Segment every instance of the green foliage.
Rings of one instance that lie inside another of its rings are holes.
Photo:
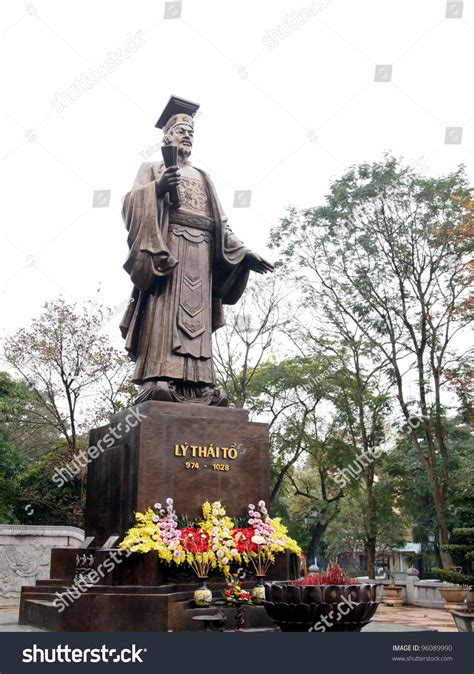
[[[0,524],[9,524],[18,522],[15,512],[15,505],[21,492],[20,486],[19,475],[24,467],[25,463],[24,457],[10,443],[7,435],[2,431],[0,431]]]
[[[452,570],[448,570],[435,567],[431,569],[435,577],[442,581],[466,586],[470,586],[474,585],[474,574],[465,574],[458,571]]]
[[[6,372],[0,372],[0,421],[2,425],[0,431],[0,523],[6,524],[19,522],[15,512],[15,506],[21,491],[20,487],[19,476],[25,465],[25,459],[13,444],[5,428],[8,421],[21,410],[24,404],[29,398],[29,393],[27,389],[13,380]]]
[[[442,546],[450,551],[453,555],[454,560],[462,569],[462,571],[452,569],[446,570],[437,568],[432,570],[436,576],[442,580],[458,584],[465,585],[474,586],[474,573],[472,563],[474,556],[474,527],[462,527],[453,529],[452,536],[452,540],[457,541],[465,541],[464,543],[456,542]]]
[[[63,465],[71,458],[71,454],[66,446],[61,448],[55,447],[54,451],[48,451],[29,464],[25,466],[18,478],[19,492],[15,513],[18,521],[24,524],[36,524],[51,525],[66,524],[78,526],[83,526],[83,513],[85,490],[83,486],[78,495],[74,482],[67,482],[62,488],[58,488],[52,480],[52,476],[56,467]]]

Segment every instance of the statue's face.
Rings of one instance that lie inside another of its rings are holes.
[[[177,145],[179,156],[186,159],[190,156],[192,149],[194,133],[193,128],[186,124],[180,124],[175,126],[169,131],[168,135],[172,140],[173,144]]]

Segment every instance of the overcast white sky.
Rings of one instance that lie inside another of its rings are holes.
[[[120,215],[121,199],[130,187],[141,161],[160,159],[161,132],[153,126],[171,93],[202,104],[196,127],[193,163],[210,171],[233,229],[251,247],[264,253],[269,231],[291,204],[303,207],[320,204],[330,182],[354,162],[380,159],[386,149],[435,174],[451,171],[461,162],[472,168],[472,43],[473,3],[441,0],[237,0],[186,0],[170,3],[154,0],[83,0],[79,3],[50,0],[15,2],[2,2],[3,86],[2,202],[0,287],[1,337],[26,324],[46,300],[61,294],[68,300],[98,299],[114,308],[122,304],[130,292],[130,282],[122,267],[126,254],[125,232]],[[252,190],[250,208],[233,208],[235,190]],[[92,207],[95,190],[111,190],[110,207]],[[79,80],[84,86],[79,96],[70,92]],[[117,335],[120,310],[109,327]]]

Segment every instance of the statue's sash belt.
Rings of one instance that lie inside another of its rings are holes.
[[[169,215],[169,220],[170,224],[175,224],[182,225],[210,232],[214,230],[214,223],[212,219],[208,217],[194,214],[189,212],[183,211],[180,209],[171,209]]]

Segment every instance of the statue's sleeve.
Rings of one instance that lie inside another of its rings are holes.
[[[143,163],[140,168],[131,191],[126,194],[123,201],[122,215],[128,234],[129,255],[124,265],[124,269],[128,272],[135,287],[143,291],[150,290],[157,278],[169,275],[178,263],[175,257],[171,255],[166,245],[168,218],[168,204],[166,198],[158,198],[156,194],[156,184],[151,163]]]
[[[249,270],[244,261],[249,250],[240,239],[236,236],[228,225],[227,218],[223,210],[213,183],[208,175],[204,174],[208,184],[212,208],[216,222],[216,253],[214,269],[213,290],[213,330],[223,325],[222,303],[229,304],[235,304],[243,294],[249,278]]]

